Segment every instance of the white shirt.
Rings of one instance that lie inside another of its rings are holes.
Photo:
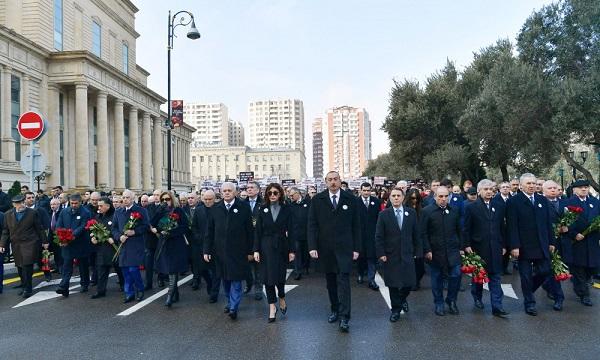
[[[130,209],[134,206],[132,205],[128,207],[125,207],[125,211],[127,211],[132,210]]]
[[[235,201],[235,199],[234,199],[230,202],[229,203],[224,200],[223,200],[226,207],[227,209],[227,207],[231,208],[231,205],[232,207]]]
[[[333,196],[334,194],[336,196],[335,200],[336,198],[336,203],[339,203],[341,190],[338,190],[337,193],[333,193],[329,192],[330,201],[331,201],[333,205]]]

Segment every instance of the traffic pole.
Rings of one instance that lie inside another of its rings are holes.
[[[31,140],[30,145],[31,162],[30,177],[30,188],[29,186],[30,191],[33,191],[34,185],[34,177],[35,179],[34,172],[34,168],[35,158],[34,160],[35,154],[35,145],[36,141],[35,140]]]

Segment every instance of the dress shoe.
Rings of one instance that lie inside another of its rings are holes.
[[[22,295],[23,298],[28,298],[32,296],[32,292],[24,292]]]
[[[505,318],[510,314],[503,309],[501,308],[499,309],[493,309],[492,311],[492,315],[497,317],[504,318]]]
[[[448,302],[448,313],[453,315],[457,315],[459,314],[459,310],[457,306],[456,302],[452,301],[450,302]]]
[[[107,295],[103,292],[100,292],[96,293],[89,297],[92,299],[96,299],[101,298],[106,296]]]
[[[357,283],[360,284],[362,284],[364,282],[363,277],[362,275],[358,275],[357,279]]]
[[[537,316],[537,311],[535,307],[532,306],[525,308],[526,315],[527,314],[531,316]]]
[[[253,286],[246,286],[244,289],[244,294],[247,294],[251,291],[252,287]]]
[[[129,303],[135,300],[135,296],[133,295],[129,295],[131,296],[126,296],[123,301],[124,304]]]
[[[254,298],[254,300],[259,301],[263,299],[262,293],[257,293],[259,292],[255,293]]]
[[[553,309],[556,311],[562,311],[563,307],[563,301],[557,300],[556,299],[553,305]]]
[[[165,286],[165,284],[164,279],[160,278],[158,278],[157,283],[158,287],[161,288]]]
[[[484,309],[484,305],[481,299],[474,299],[474,306],[479,309]]]
[[[295,280],[301,280],[302,276],[301,272],[298,271],[298,273],[297,271],[294,277]]]
[[[229,312],[229,316],[232,320],[236,320],[237,318],[237,311],[231,311]]]
[[[586,306],[593,306],[593,304],[590,298],[588,297],[582,297],[581,299],[581,303]]]
[[[408,313],[409,312],[409,308],[408,303],[407,301],[404,301],[401,306],[401,308],[404,313]]]
[[[69,295],[69,291],[68,289],[64,289],[60,288],[56,290],[57,295],[58,294],[60,294],[64,297],[68,297]]]
[[[84,287],[82,287],[79,291],[80,293],[84,293],[88,292],[88,287],[86,286]]]
[[[389,319],[391,323],[392,322],[397,322],[400,318],[400,313],[398,312],[392,312]]]
[[[338,314],[337,312],[333,312],[329,315],[328,320],[328,322],[331,323],[333,323],[337,321],[338,319]]]
[[[370,281],[368,287],[371,289],[375,291],[378,291],[379,290],[379,286],[373,281]]]
[[[349,330],[349,320],[347,319],[342,319],[340,322],[339,326],[339,330],[342,332],[347,333]]]
[[[445,314],[445,312],[444,305],[442,304],[438,305],[435,305],[435,314],[439,316],[444,316]]]
[[[140,291],[136,293],[136,301],[142,301],[144,297],[144,292],[142,291]]]
[[[225,306],[223,311],[226,315],[227,314],[230,312],[229,306]]]

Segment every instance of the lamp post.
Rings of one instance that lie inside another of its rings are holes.
[[[168,115],[164,126],[167,128],[167,186],[168,190],[172,190],[172,154],[171,131],[174,127],[171,118],[172,115],[171,110],[171,51],[173,48],[174,31],[177,26],[181,25],[186,26],[191,23],[191,27],[187,34],[187,38],[194,40],[199,39],[201,36],[195,25],[194,17],[192,13],[186,10],[182,10],[171,16],[171,10],[168,15],[168,96],[167,111]],[[177,23],[175,23],[176,17],[181,14],[181,17]]]

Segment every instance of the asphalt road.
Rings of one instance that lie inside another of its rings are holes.
[[[474,309],[469,291],[460,293],[458,305],[461,315],[440,317],[433,314],[432,297],[426,276],[422,290],[409,295],[410,312],[395,323],[388,322],[389,310],[382,294],[352,282],[352,315],[350,334],[339,333],[336,325],[326,322],[329,308],[324,278],[317,274],[311,274],[299,281],[289,280],[288,284],[298,286],[288,291],[288,314],[284,319],[279,315],[276,323],[267,324],[267,303],[246,295],[242,300],[238,321],[232,321],[223,313],[224,297],[216,304],[209,304],[204,288],[193,292],[188,283],[182,286],[181,301],[168,310],[163,304],[165,297],[161,296],[135,311],[130,310],[135,304],[122,304],[115,277],[110,279],[108,297],[91,301],[88,294],[73,293],[68,299],[55,298],[33,302],[45,295],[51,296],[54,286],[42,287],[42,292],[29,300],[31,304],[13,308],[23,301],[11,285],[6,285],[4,294],[0,295],[0,318],[1,322],[0,351],[1,359],[236,359],[437,359],[600,359],[600,290],[592,289],[592,299],[598,305],[588,308],[577,302],[569,283],[562,283],[566,296],[564,310],[559,313],[552,310],[552,303],[541,290],[537,292],[539,316],[531,317],[524,313],[521,300],[504,297],[505,309],[511,313],[509,320],[491,317],[488,292],[484,293],[485,310]],[[519,299],[518,275],[505,276],[503,283],[512,284]],[[147,299],[162,289],[155,289],[145,295]],[[117,315],[129,309],[129,315]],[[42,281],[37,277],[34,286]]]

